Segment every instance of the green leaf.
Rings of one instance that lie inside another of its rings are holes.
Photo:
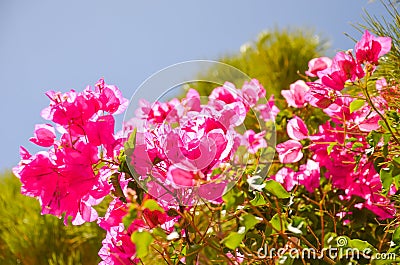
[[[136,140],[136,135],[137,129],[135,128],[130,135],[128,139],[124,144],[124,148],[125,150],[132,149],[134,148]]]
[[[274,215],[270,221],[271,224],[273,229],[277,231],[285,231],[287,227],[288,223],[285,217],[283,216],[280,217],[278,213]]]
[[[136,231],[131,235],[131,239],[134,244],[135,244],[136,248],[136,257],[141,258],[143,258],[148,255],[149,251],[149,247],[151,243],[152,243],[154,239],[150,232],[146,231]]]
[[[371,254],[376,252],[377,251],[371,244],[366,241],[365,241],[358,239],[351,239],[348,244],[348,247],[357,249],[361,251],[362,252],[365,250],[371,250],[371,253],[368,254],[372,255]]]
[[[400,227],[397,227],[393,233],[392,236],[392,241],[397,245],[399,245],[400,243]]]
[[[387,168],[381,168],[380,173],[380,177],[382,185],[382,193],[385,195],[387,195],[390,187],[393,182],[392,173],[392,168],[388,167],[390,168],[385,167]]]
[[[148,199],[144,202],[143,207],[143,208],[148,209],[151,211],[152,211],[156,210],[162,212],[160,213],[164,213],[164,209],[160,206],[159,205],[156,200],[150,199]]]
[[[290,193],[288,193],[285,189],[279,182],[273,180],[269,180],[267,181],[264,189],[268,192],[274,195],[280,199],[285,199],[290,197]]]
[[[256,192],[255,195],[254,199],[253,199],[249,202],[254,206],[259,206],[267,204],[267,203],[265,199],[260,192]]]
[[[240,244],[244,238],[245,234],[246,233],[232,232],[222,241],[225,245],[225,246],[233,250],[235,250]]]
[[[333,148],[336,144],[337,143],[333,142],[332,143],[331,142],[327,148],[327,154],[330,155],[330,152],[331,154]]]
[[[239,188],[235,187],[231,189],[222,197],[225,203],[225,208],[228,212],[231,209],[236,209],[238,205],[240,205],[244,202],[244,198],[243,191],[238,190],[238,189]]]
[[[250,229],[254,228],[255,225],[261,221],[253,215],[251,214],[244,214],[246,215],[242,216],[243,222],[242,222],[245,227],[246,231],[250,230]]]
[[[352,149],[353,151],[360,147],[361,147],[365,146],[360,142],[354,142],[352,146]]]
[[[350,113],[354,113],[353,112],[358,110],[362,107],[364,106],[365,102],[366,101],[361,99],[357,99],[353,101],[350,104]]]

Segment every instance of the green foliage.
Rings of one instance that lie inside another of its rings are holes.
[[[5,173],[0,178],[0,187],[2,191],[0,195],[0,264],[6,265],[23,264],[29,265],[34,264],[66,265],[87,264],[97,264],[99,261],[98,252],[101,247],[101,242],[105,236],[105,232],[94,223],[87,223],[81,226],[64,225],[62,220],[50,215],[40,215],[40,207],[37,200],[20,194],[20,181],[10,173]]]

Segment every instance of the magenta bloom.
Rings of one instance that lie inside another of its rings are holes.
[[[261,132],[256,134],[253,130],[247,130],[243,136],[243,143],[248,149],[249,153],[253,154],[257,153],[257,152],[259,149],[267,147],[267,144],[265,138],[264,140],[265,132],[266,131]]]
[[[282,185],[287,191],[291,191],[295,185],[298,185],[298,181],[296,177],[296,172],[293,171],[293,169],[285,167],[283,167],[273,176],[271,176],[271,180],[272,179],[282,184]]]
[[[40,146],[45,147],[49,147],[53,145],[56,137],[54,127],[48,124],[39,124],[35,125],[35,131],[34,133],[35,137],[30,138],[30,141]]]
[[[308,83],[310,90],[306,93],[305,98],[306,101],[311,105],[315,107],[324,109],[328,107],[333,103],[336,101],[338,95],[340,95],[338,91],[332,89],[324,85],[317,82],[312,82]]]
[[[289,137],[294,140],[298,140],[299,141],[307,138],[308,136],[308,130],[303,120],[296,116],[290,120],[287,125],[287,132]]]
[[[379,58],[389,52],[391,48],[391,43],[392,41],[390,37],[376,37],[372,35],[366,30],[360,41],[356,43],[355,48],[356,59],[360,63],[366,63],[377,64]]]
[[[259,99],[265,97],[266,93],[265,89],[264,88],[259,82],[257,79],[253,79],[249,82],[245,81],[243,85],[241,90],[245,105],[252,107],[256,104]]]
[[[335,90],[339,90],[339,91],[343,89],[345,84],[347,80],[354,81],[358,78],[362,78],[365,74],[362,68],[355,60],[351,54],[343,52],[338,52],[333,59],[331,67],[328,68],[323,71],[318,72],[318,76],[320,77],[322,84]]]
[[[305,72],[308,76],[312,77],[316,77],[318,73],[319,72],[324,70],[331,66],[332,62],[332,61],[330,58],[326,57],[318,57],[320,58],[315,58],[309,61],[308,65],[309,69]]]
[[[103,245],[98,254],[102,260],[98,265],[123,265],[138,264],[139,260],[135,258],[136,248],[131,239],[131,236],[124,229],[123,223],[118,225],[111,228],[107,233],[106,238],[102,242]]]
[[[308,192],[312,193],[315,189],[319,187],[320,183],[320,167],[318,163],[310,159],[308,159],[306,164],[301,165],[298,172],[296,174],[298,180],[300,184],[304,186]]]
[[[305,96],[306,92],[310,89],[304,81],[300,80],[299,80],[294,83],[290,85],[290,89],[288,90],[283,90],[281,91],[282,95],[286,100],[288,104],[289,108],[290,107],[300,108],[305,107],[306,103],[307,103],[304,96]]]
[[[281,143],[276,146],[276,150],[278,153],[280,162],[285,164],[288,163],[294,163],[299,161],[302,159],[303,155],[302,151],[301,151],[303,147],[301,143],[295,140],[288,140],[288,141]]]
[[[274,95],[271,95],[267,103],[265,104],[259,104],[254,108],[259,111],[262,119],[265,121],[275,120],[276,118],[276,117],[280,111],[278,107],[275,104],[275,100]]]

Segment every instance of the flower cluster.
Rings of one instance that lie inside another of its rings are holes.
[[[88,86],[83,92],[76,92],[72,90],[64,94],[52,91],[45,93],[50,99],[50,106],[42,111],[42,117],[52,122],[56,125],[42,124],[36,125],[34,135],[30,141],[42,147],[47,147],[48,150],[31,155],[25,148],[21,147],[21,163],[13,169],[14,173],[22,181],[22,193],[28,196],[37,197],[42,207],[42,214],[52,214],[59,217],[64,216],[66,224],[68,221],[68,217],[72,217],[72,224],[80,224],[86,221],[90,222],[97,219],[97,213],[92,206],[98,204],[110,191],[111,187],[107,178],[117,169],[115,165],[104,161],[112,160],[122,146],[122,140],[114,134],[114,119],[112,115],[123,112],[128,102],[121,94],[117,87],[105,84],[103,79],[100,79],[93,90]],[[56,130],[60,134],[60,138],[56,136]]]
[[[226,82],[223,86],[215,88],[207,98],[208,104],[201,104],[200,95],[195,89],[189,89],[185,98],[181,100],[175,99],[165,103],[157,102],[151,104],[142,100],[134,121],[137,129],[135,147],[129,159],[137,178],[144,181],[150,194],[164,201],[172,202],[174,198],[179,197],[179,203],[190,204],[190,199],[182,197],[179,191],[187,188],[198,187],[198,195],[207,200],[221,201],[221,197],[228,182],[235,179],[229,179],[222,173],[235,165],[235,154],[239,146],[245,146],[252,155],[262,148],[266,148],[265,131],[257,132],[244,128],[244,121],[248,113],[265,95],[265,90],[256,79],[244,83],[241,89],[237,89],[232,83]],[[274,101],[256,105],[269,119],[273,119],[273,114],[266,115]],[[237,132],[237,128],[243,128],[243,135]],[[215,169],[219,169],[217,175]],[[192,198],[193,194],[188,197]]]
[[[300,80],[291,85],[289,90],[282,91],[282,95],[286,98],[288,105],[297,108],[303,108],[309,105],[322,109],[329,116],[329,120],[320,126],[315,134],[310,135],[305,123],[296,116],[287,123],[287,132],[291,140],[278,144],[276,149],[281,163],[294,163],[300,161],[303,157],[303,145],[307,143],[313,160],[309,159],[305,165],[301,165],[299,171],[295,172],[290,168],[283,167],[274,178],[285,184],[286,189],[291,190],[295,184],[302,184],[311,192],[319,183],[319,174],[312,174],[319,170],[315,163],[326,169],[325,177],[331,181],[334,187],[343,190],[346,194],[340,197],[347,200],[355,196],[363,198],[365,202],[358,204],[357,207],[370,209],[380,218],[388,218],[393,217],[395,211],[389,200],[381,195],[382,187],[379,175],[376,171],[372,162],[368,159],[366,151],[368,147],[367,138],[368,133],[379,128],[380,113],[384,112],[387,107],[385,100],[380,96],[370,98],[367,91],[359,96],[360,99],[364,95],[366,99],[358,100],[350,95],[340,93],[347,85],[362,86],[362,82],[375,71],[379,58],[390,51],[391,39],[384,37],[374,37],[366,30],[361,40],[354,46],[355,57],[352,51],[338,52],[333,59],[323,57],[314,59],[309,62],[309,70],[305,73],[310,77],[319,77],[315,81],[306,83]],[[367,103],[371,103],[374,107]]]

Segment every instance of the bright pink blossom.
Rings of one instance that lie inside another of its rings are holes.
[[[34,133],[35,137],[30,138],[30,141],[40,146],[45,147],[49,147],[53,145],[56,137],[54,127],[48,124],[39,124],[35,125],[35,131]]]
[[[356,62],[351,53],[342,52],[338,52],[333,59],[331,67],[328,68],[323,71],[318,72],[318,75],[321,80],[322,84],[335,90],[339,90],[339,91],[343,89],[346,81],[354,81],[358,78],[362,78],[365,74],[361,66]]]
[[[358,63],[365,63],[367,62],[373,64],[377,64],[379,58],[389,52],[391,48],[391,43],[392,41],[390,37],[376,37],[372,35],[366,30],[360,41],[357,42],[355,46],[355,52]]]
[[[307,102],[306,101],[304,97],[307,91],[310,89],[306,83],[302,80],[299,80],[294,83],[290,85],[290,89],[288,90],[283,90],[281,91],[282,95],[286,100],[288,104],[289,107],[301,108],[305,106]]]
[[[138,264],[139,260],[135,258],[136,248],[131,239],[131,235],[126,232],[122,223],[117,226],[111,227],[107,233],[106,237],[102,242],[103,245],[98,254],[102,260],[98,265],[121,265]]]
[[[305,98],[306,101],[311,105],[318,108],[322,108],[323,109],[328,107],[333,103],[334,103],[339,95],[340,95],[339,92],[324,85],[320,83],[316,82],[311,82],[309,83],[308,83],[310,90],[306,93]]]
[[[270,178],[282,184],[283,186],[287,191],[291,191],[294,187],[296,185],[298,185],[298,181],[296,177],[296,172],[293,171],[293,169],[285,167],[283,167],[273,176]]]
[[[249,153],[253,154],[257,153],[257,152],[259,149],[267,147],[267,143],[265,139],[264,140],[265,132],[266,131],[263,131],[259,133],[256,134],[253,130],[248,130],[244,133],[243,138],[243,143],[248,149]]]
[[[321,71],[322,71],[331,66],[332,62],[332,61],[330,58],[326,57],[318,57],[320,58],[315,58],[309,61],[308,65],[309,69],[305,72],[308,76],[312,77],[316,77],[318,72]]]
[[[241,90],[242,94],[242,96],[245,102],[243,102],[251,107],[252,107],[256,104],[259,99],[265,97],[266,93],[265,89],[264,88],[257,79],[253,79],[249,82],[245,81],[243,85]]]
[[[261,118],[265,121],[275,120],[277,118],[276,117],[280,111],[278,107],[275,104],[275,100],[274,95],[271,95],[267,103],[265,104],[259,104],[255,106],[255,109],[259,111],[260,113]]]
[[[287,132],[289,137],[294,140],[298,140],[299,141],[307,138],[308,136],[308,130],[303,120],[296,116],[295,117],[288,121],[287,128]]]
[[[299,161],[303,158],[302,147],[303,147],[301,143],[295,140],[288,140],[288,141],[281,143],[276,146],[276,150],[278,153],[280,162],[285,164],[288,163],[294,163]]]

